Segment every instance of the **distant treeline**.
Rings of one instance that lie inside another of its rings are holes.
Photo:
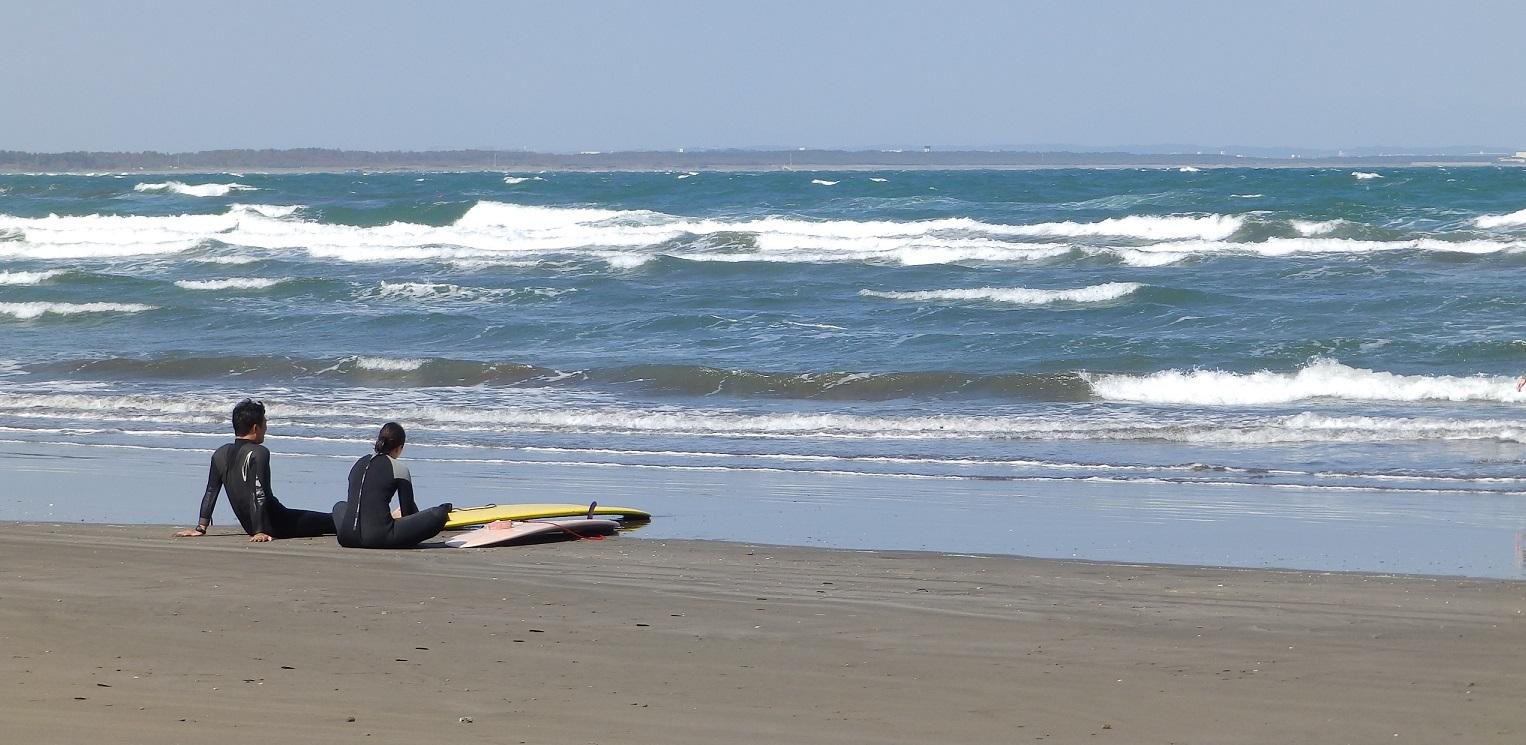
[[[1409,155],[1332,158],[1263,158],[1210,154],[1149,154],[1080,152],[829,150],[762,151],[757,150],[641,151],[572,154],[484,150],[412,151],[364,151],[312,148],[292,149],[227,149],[183,153],[143,152],[88,152],[38,153],[0,150],[0,172],[202,171],[303,169],[320,170],[646,170],[887,168],[1161,167],[1350,166],[1399,166],[1417,163],[1489,163],[1493,155]]]

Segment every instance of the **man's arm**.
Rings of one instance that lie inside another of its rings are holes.
[[[209,472],[207,485],[203,497],[196,528],[179,531],[175,535],[181,537],[196,537],[205,535],[212,522],[212,517],[222,485],[222,473],[216,463],[215,452],[209,464]]]
[[[254,530],[250,538],[250,542],[264,542],[273,540],[271,519],[267,503],[273,499],[270,482],[269,450],[261,446],[254,446],[249,448],[250,455],[246,467],[253,473],[252,494],[251,526]]]

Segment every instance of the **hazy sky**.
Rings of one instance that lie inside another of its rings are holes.
[[[1094,145],[1177,143],[1349,147],[1363,145],[1501,145],[1526,150],[1526,2],[1315,0],[1133,0],[858,2],[577,2],[320,2],[89,2],[0,0],[0,149],[59,151],[321,146],[365,149],[522,148],[556,151],[722,147],[994,146],[1051,143]]]

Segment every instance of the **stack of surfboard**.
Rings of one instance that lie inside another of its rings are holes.
[[[449,513],[445,528],[449,530],[463,530],[444,541],[446,545],[459,548],[471,548],[540,542],[565,538],[570,539],[614,535],[624,523],[643,522],[651,520],[651,514],[634,508],[600,505],[596,502],[588,505],[547,503],[495,505],[459,508]]]

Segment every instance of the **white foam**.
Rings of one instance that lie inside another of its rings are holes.
[[[190,290],[217,290],[240,289],[245,290],[266,289],[290,280],[290,278],[228,278],[213,280],[181,280],[174,283],[178,287]]]
[[[127,303],[67,303],[45,302],[0,302],[0,315],[6,315],[19,319],[35,319],[45,315],[71,315],[93,313],[136,313],[155,309],[155,306]]]
[[[1341,220],[1317,221],[1299,220],[1291,220],[1291,226],[1301,235],[1307,237],[1323,235],[1333,232],[1345,222]]]
[[[383,282],[359,294],[361,298],[389,300],[426,301],[463,301],[470,302],[495,299],[505,295],[514,294],[515,290],[505,289],[466,287],[449,283],[409,282]]]
[[[1381,174],[1373,172],[1365,172],[1355,171],[1350,174],[1358,180],[1370,180],[1384,178]]]
[[[196,197],[218,197],[225,196],[234,191],[255,191],[257,187],[236,183],[219,184],[215,183],[192,185],[177,181],[169,181],[161,183],[139,183],[134,186],[134,191],[145,192],[167,192]]]
[[[605,262],[613,269],[618,270],[629,270],[637,268],[656,258],[655,256],[646,255],[616,254],[611,253],[602,257]]]
[[[504,176],[502,180],[506,185],[515,185],[527,182],[531,180],[529,177]]]
[[[463,228],[506,227],[522,230],[561,228],[583,224],[596,223],[622,217],[638,216],[647,213],[587,208],[566,208],[527,206],[488,201],[478,201],[453,226]]]
[[[1042,305],[1060,302],[1085,303],[1109,302],[1127,296],[1144,286],[1137,283],[1111,282],[1103,284],[1075,289],[1051,290],[1020,288],[986,288],[937,290],[906,292],[885,292],[861,289],[860,296],[902,300],[925,301],[948,300],[960,301],[977,300],[1028,305]]]
[[[1296,228],[1311,235],[1244,243],[1227,240],[1245,221],[1236,215],[1182,215],[1122,217],[1088,223],[1067,222],[1014,225],[991,224],[964,217],[906,222],[863,220],[809,220],[785,217],[733,218],[689,218],[646,211],[521,206],[483,200],[450,225],[434,226],[400,222],[368,227],[316,222],[296,217],[297,206],[239,205],[220,215],[0,217],[0,257],[53,260],[161,255],[185,251],[215,241],[237,248],[189,260],[224,263],[252,261],[238,248],[258,249],[254,254],[283,258],[294,251],[321,260],[356,262],[441,262],[464,267],[517,266],[576,258],[605,261],[615,268],[636,267],[664,254],[694,261],[756,261],[801,263],[866,262],[914,266],[963,262],[1026,262],[1075,255],[1112,256],[1132,266],[1165,266],[1191,257],[1230,254],[1274,257],[1310,253],[1359,253],[1394,250],[1488,253],[1521,249],[1521,241],[1444,241],[1432,238],[1397,241],[1358,241],[1327,237],[1338,221],[1295,223]]]
[[[303,205],[280,205],[246,204],[235,203],[228,206],[230,213],[251,213],[270,218],[287,218],[305,208]]]
[[[1212,215],[1132,216],[1105,219],[1097,222],[1081,223],[1069,221],[1005,227],[1000,230],[1009,234],[1076,237],[1085,236],[1114,236],[1158,240],[1181,240],[1185,239],[1224,240],[1242,227],[1245,218],[1232,215],[1210,214]]]
[[[1477,227],[1486,229],[1522,225],[1526,225],[1526,208],[1515,212],[1503,215],[1487,215],[1476,218],[1474,222]]]
[[[1184,166],[1177,169],[1180,173],[1198,173],[1201,169],[1196,167],[1188,166]]]
[[[50,260],[153,255],[183,252],[238,226],[238,218],[230,214],[216,215],[141,216],[110,216],[104,215],[70,216],[51,215],[41,218],[28,218],[0,215],[0,231],[16,233],[21,239],[0,241],[0,255]]]
[[[1169,370],[1146,375],[1088,375],[1088,381],[1096,395],[1107,400],[1157,404],[1180,404],[1214,406],[1247,406],[1281,404],[1320,399],[1405,402],[1436,401],[1462,402],[1467,401],[1526,402],[1526,396],[1516,392],[1512,379],[1481,375],[1469,377],[1406,375],[1350,367],[1332,360],[1318,360],[1292,373],[1266,371],[1241,373],[1212,370]]]
[[[324,400],[266,399],[284,423],[326,429],[353,429],[358,422],[388,419],[416,422],[439,433],[578,432],[685,435],[757,439],[935,440],[940,439],[1120,440],[1260,444],[1314,442],[1379,442],[1471,439],[1522,442],[1526,437],[1520,422],[1508,420],[1363,417],[1335,417],[1311,414],[1235,417],[1162,417],[1148,413],[1108,412],[1107,416],[1017,415],[874,416],[846,414],[754,414],[725,410],[638,409],[603,406],[563,407],[503,399],[523,392],[504,392],[489,403],[453,404],[398,401],[396,389],[375,392],[375,398],[362,394],[336,403],[332,391],[323,392]],[[219,399],[202,395],[170,396],[118,395],[103,387],[75,392],[24,392],[13,387],[0,390],[0,414],[14,418],[86,421],[95,427],[108,420],[177,425],[192,424],[212,428],[226,425],[226,411]],[[423,364],[422,359],[346,358],[355,368],[406,373]]]
[[[1246,255],[1268,257],[1278,257],[1307,254],[1359,254],[1410,250],[1478,254],[1487,254],[1519,250],[1526,244],[1516,241],[1491,241],[1487,240],[1449,241],[1428,238],[1397,241],[1376,241],[1319,237],[1301,237],[1297,238],[1274,238],[1259,242],[1195,241],[1166,242],[1149,245],[1116,249],[1085,247],[1087,251],[1113,251],[1124,258],[1131,254],[1165,253],[1180,258],[1190,255],[1204,256],[1219,255]]]
[[[837,181],[820,179],[814,179],[810,182],[815,185],[830,186],[834,186],[841,182]]]
[[[410,358],[394,358],[366,357],[362,356],[354,359],[357,368],[366,370],[381,371],[414,371],[419,369],[428,361],[424,359]]]
[[[1129,266],[1146,268],[1166,266],[1183,261],[1190,257],[1188,253],[1172,251],[1149,251],[1134,249],[1122,248],[1113,250],[1123,262]]]
[[[37,272],[20,272],[0,271],[0,285],[37,285],[63,273],[62,269]]]
[[[868,181],[879,183],[883,183],[888,181],[888,179],[880,177],[870,177]]]

